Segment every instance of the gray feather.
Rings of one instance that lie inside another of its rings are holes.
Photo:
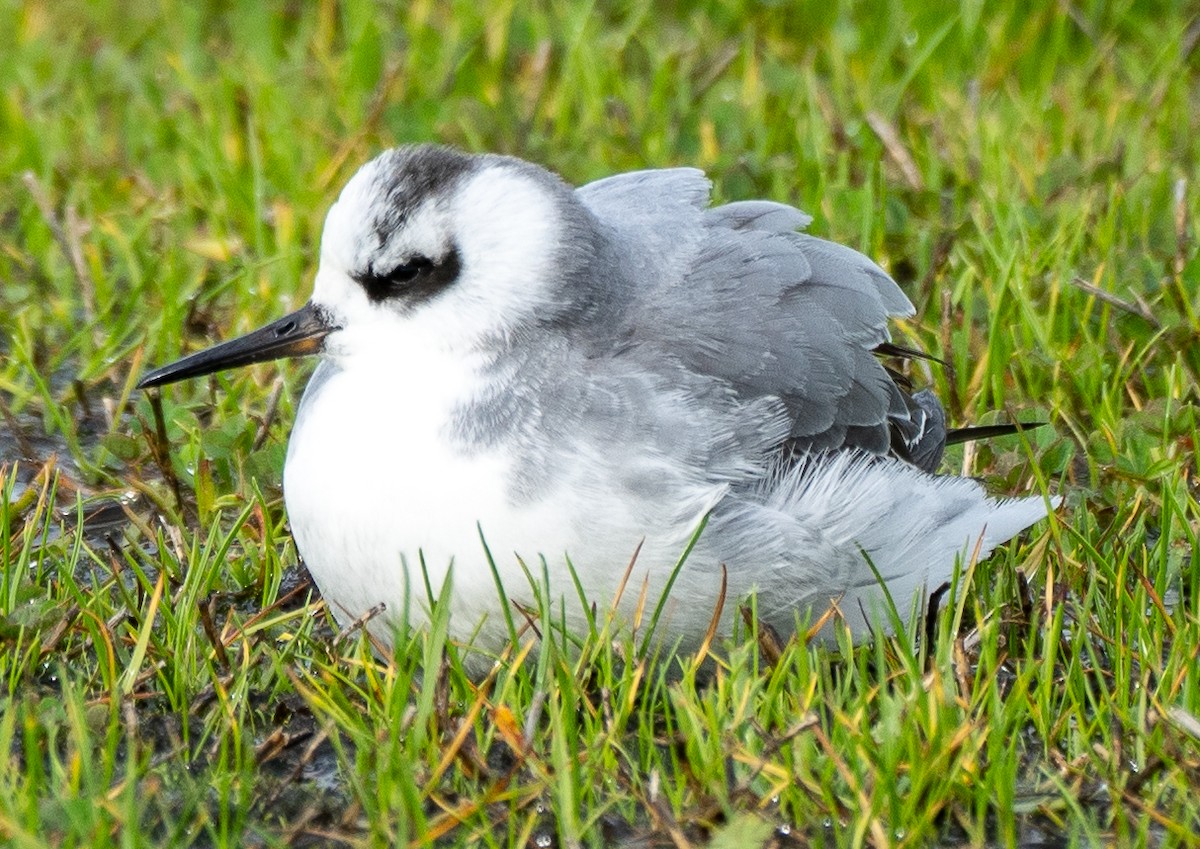
[[[911,400],[915,407],[915,417],[920,423],[920,429],[904,442],[908,460],[920,468],[931,473],[935,472],[942,459],[947,439],[945,412],[939,400],[931,390],[925,389],[913,395]]]
[[[777,398],[791,420],[785,447],[792,453],[855,447],[880,455],[889,452],[894,420],[910,426],[910,405],[871,350],[890,339],[887,323],[891,316],[911,315],[914,307],[884,270],[858,251],[799,232],[812,218],[793,207],[766,201],[747,201],[707,209],[709,182],[693,168],[619,175],[578,189],[577,196],[597,219],[599,230],[623,248],[620,256],[608,256],[598,265],[637,283],[622,320],[621,352],[646,368],[661,370],[664,362],[676,363],[688,372],[721,382],[742,402]]]
[[[793,207],[771,201],[737,201],[707,211],[706,217],[718,222],[717,226],[724,226],[733,229],[754,229],[778,232],[797,231],[805,228],[813,221],[811,216]]]

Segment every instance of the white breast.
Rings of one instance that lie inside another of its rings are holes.
[[[545,493],[536,503],[513,504],[508,486],[513,462],[498,449],[468,451],[451,440],[447,425],[455,408],[477,387],[477,364],[417,345],[369,365],[361,360],[340,371],[328,365],[315,377],[290,441],[284,477],[286,506],[299,552],[339,622],[349,623],[382,601],[390,612],[371,624],[375,634],[389,644],[407,597],[409,622],[423,621],[426,593],[421,560],[436,595],[453,560],[452,634],[465,637],[486,617],[483,641],[495,644],[507,635],[494,581],[479,534],[482,529],[508,595],[529,604],[535,599],[517,557],[540,579],[543,555],[560,594],[575,595],[564,557],[569,553],[591,596],[604,605],[613,592],[626,562],[647,529],[621,514],[622,498],[606,497],[584,504],[570,485]],[[667,545],[672,563],[682,543],[672,538]],[[665,578],[661,562],[656,573]]]

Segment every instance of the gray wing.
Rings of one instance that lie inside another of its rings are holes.
[[[694,168],[621,174],[580,188],[576,194],[610,233],[609,244],[619,246],[607,260],[630,283],[632,306],[627,317],[623,345],[724,381],[742,398],[776,397],[783,401],[792,422],[786,448],[794,453],[855,447],[877,454],[892,453],[928,470],[936,467],[945,438],[944,416],[936,398],[926,391],[910,397],[902,380],[885,368],[873,351],[889,341],[888,318],[912,315],[915,309],[890,276],[867,257],[853,249],[800,232],[812,219],[793,207],[766,201],[749,201],[708,208],[710,182]]]

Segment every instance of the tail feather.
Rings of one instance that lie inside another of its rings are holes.
[[[857,638],[888,626],[887,597],[904,613],[918,592],[925,592],[952,578],[956,564],[965,562],[977,550],[980,558],[1043,518],[1061,501],[1037,496],[1008,499],[992,499],[978,482],[969,478],[930,475],[902,461],[847,453],[839,455],[818,455],[796,467],[758,506],[743,505],[737,515],[713,516],[731,542],[750,551],[785,562],[765,576],[758,571],[760,612],[765,598],[772,599],[766,620],[781,630],[789,629],[798,608],[818,616],[834,601]]]
[[[954,428],[947,431],[944,443],[948,445],[970,441],[1007,436],[1046,426],[1047,422],[1018,422],[1014,423]]]

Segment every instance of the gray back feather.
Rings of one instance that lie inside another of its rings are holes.
[[[894,453],[924,468],[940,459],[939,429],[944,443],[944,417],[933,395],[910,398],[873,354],[873,349],[889,340],[888,318],[913,314],[913,306],[892,279],[872,261],[853,249],[799,232],[812,218],[795,208],[767,201],[749,201],[708,208],[710,182],[696,169],[674,169],[621,174],[584,186],[575,193],[596,218],[609,249],[598,264],[622,282],[613,287],[631,289],[620,338],[621,353],[647,364],[676,363],[691,374],[708,376],[729,387],[743,401],[775,399],[786,409],[790,429],[782,447],[794,454],[855,447],[876,454]]]

